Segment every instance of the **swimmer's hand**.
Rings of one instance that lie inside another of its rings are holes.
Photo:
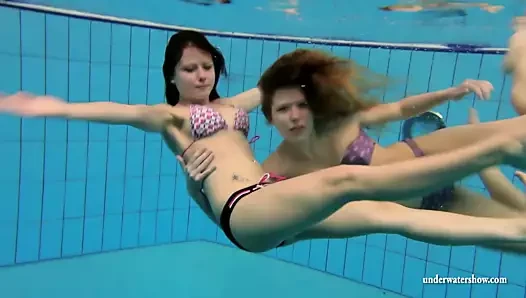
[[[0,113],[4,113],[27,117],[32,117],[63,116],[66,114],[67,106],[67,102],[51,96],[35,96],[28,93],[21,92],[11,95],[0,94]]]
[[[153,106],[145,105],[132,105],[116,103],[108,101],[80,102],[69,103],[61,99],[51,96],[39,96],[22,92],[10,95],[4,95],[0,94],[0,113],[5,113],[25,117],[56,117],[74,120],[82,120],[107,124],[118,125],[129,125],[148,132],[162,132],[168,125],[180,126],[183,122],[180,118],[174,111],[173,107],[166,104],[158,104]]]
[[[191,154],[186,162],[185,161],[182,156],[178,155],[177,158],[178,162],[187,174],[189,179],[195,182],[199,182],[203,180],[216,170],[216,167],[211,164],[214,159],[214,155],[209,149],[201,148]]]
[[[488,81],[467,79],[459,85],[455,87],[450,89],[451,94],[450,98],[454,100],[459,100],[463,98],[467,95],[474,92],[479,99],[486,100],[490,99],[491,93],[494,89],[493,85]]]

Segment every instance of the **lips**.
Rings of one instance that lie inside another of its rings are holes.
[[[297,126],[292,128],[291,127],[290,131],[296,131],[300,130],[304,128],[304,126]]]

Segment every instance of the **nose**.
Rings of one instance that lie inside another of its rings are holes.
[[[291,120],[298,120],[300,116],[300,111],[298,107],[293,105],[289,111],[289,116]]]
[[[203,81],[206,80],[206,70],[205,70],[201,68],[200,67],[197,71],[197,77],[199,81]]]

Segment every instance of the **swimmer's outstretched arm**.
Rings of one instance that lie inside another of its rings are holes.
[[[384,104],[380,104],[360,113],[358,118],[363,126],[383,124],[393,121],[405,120],[428,111],[434,107],[448,100],[458,100],[470,93],[475,93],[480,99],[488,99],[494,87],[488,81],[470,80],[466,80],[460,85],[442,90],[407,97],[397,102]]]
[[[82,120],[109,124],[124,125],[129,125],[148,132],[159,132],[163,131],[168,123],[172,123],[176,125],[184,120],[176,114],[176,109],[168,105],[162,104],[150,106],[148,105],[131,105],[107,102],[69,103],[55,97],[49,96],[36,96],[26,93],[17,93],[12,95],[0,96],[0,113],[7,113],[30,117],[52,117],[76,120]]]

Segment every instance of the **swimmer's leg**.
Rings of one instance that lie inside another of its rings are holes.
[[[421,158],[385,166],[339,166],[322,170],[267,186],[249,194],[238,202],[229,222],[233,234],[239,243],[249,250],[258,252],[270,249],[330,216],[351,201],[364,200],[401,200],[405,198],[418,197],[440,189],[474,173],[497,163],[499,159],[494,157],[504,153],[501,146],[508,143],[497,137],[454,152]],[[526,241],[526,221],[516,221],[495,219],[491,221],[496,227],[482,231],[474,236],[465,232],[457,234],[459,242],[466,241],[470,243],[482,241],[496,241],[519,242]],[[522,166],[524,163],[522,154],[517,154],[517,165]]]
[[[413,139],[418,146],[427,155],[431,155],[445,152],[468,146],[480,141],[484,140],[493,135],[506,135],[515,136],[520,133],[520,130],[524,130],[526,126],[526,115],[518,117],[496,121],[476,124],[463,125],[441,129],[426,135],[416,137]],[[525,92],[521,97],[526,96]],[[526,97],[522,100],[526,101]]]
[[[439,211],[423,210],[408,208],[396,203],[387,202],[361,201],[349,203],[325,220],[308,228],[301,233],[285,242],[285,246],[298,241],[310,239],[347,238],[378,233],[396,234],[416,240],[438,245],[482,245],[497,249],[519,253],[526,253],[526,244],[516,243],[505,245],[495,238],[495,235],[509,235],[510,231],[504,231],[509,228],[514,229],[515,225],[524,226],[524,218],[507,218],[476,217]]]
[[[512,184],[510,180],[502,173],[498,167],[490,167],[490,168],[483,170],[479,175],[489,194],[492,200],[503,206],[505,206],[511,210],[522,212],[526,212],[526,194]],[[492,208],[489,205],[488,208]]]
[[[520,218],[518,217],[526,218],[526,211],[511,207],[501,203],[501,199],[496,196],[491,199],[479,193],[463,187],[456,187],[452,199],[443,210],[449,212],[466,215],[480,217],[503,218]],[[525,195],[521,193],[521,199],[525,199]]]
[[[503,175],[498,166],[494,166],[486,169],[480,172],[479,176],[489,193],[492,199],[504,206],[513,210],[522,212],[526,211],[526,195],[512,184],[509,179]],[[470,109],[469,118],[469,123],[473,124],[480,123],[477,111],[474,109]],[[483,208],[493,208],[493,206],[479,206]],[[500,210],[499,206],[494,206],[495,210]]]
[[[457,188],[454,193],[454,197],[448,206],[447,211],[458,214],[483,218],[499,218],[503,219],[508,218],[519,218],[526,219],[526,212],[523,207],[526,203],[525,195],[520,193],[518,198],[516,199],[522,201],[522,209],[514,209],[501,203],[498,194],[489,199],[481,194],[474,192],[464,188]],[[511,243],[488,242],[480,244],[486,247],[514,253],[526,254],[526,243],[523,244]]]

